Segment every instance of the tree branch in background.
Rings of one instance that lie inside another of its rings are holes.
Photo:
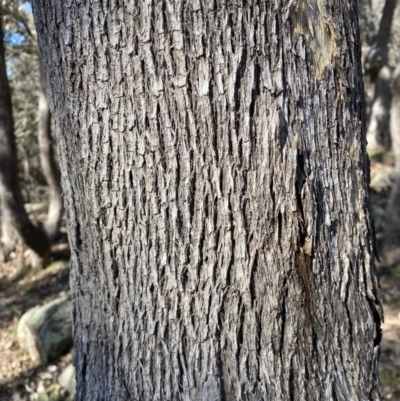
[[[361,42],[363,45],[371,46],[373,42],[373,34],[376,30],[372,8],[372,4],[371,0],[357,0],[358,7]]]
[[[40,155],[41,168],[50,189],[49,206],[45,230],[51,242],[58,236],[63,210],[62,195],[62,191],[60,183],[60,173],[58,165],[55,158],[54,149],[52,144],[51,127],[51,117],[46,92],[46,86],[41,66],[40,67],[39,100],[38,114],[38,139]]]
[[[366,57],[364,65],[365,74],[369,75],[371,83],[374,85],[374,92],[367,132],[368,149],[371,154],[378,153],[382,150],[390,148],[390,136],[389,132],[390,110],[390,82],[391,80],[389,67],[387,67],[388,57],[388,46],[390,38],[393,17],[397,2],[397,0],[386,0],[382,14],[378,33],[373,44]]]
[[[0,16],[0,120],[0,190],[2,202],[2,216],[6,214],[15,229],[25,244],[41,257],[46,259],[50,252],[50,242],[45,233],[33,225],[28,216],[24,208],[22,197],[18,182],[18,177],[15,140],[14,133],[14,123],[12,113],[11,96],[10,89],[6,72],[6,66],[4,54],[3,34],[2,25],[2,19]]]
[[[384,236],[384,256],[391,265],[400,261],[400,175],[400,64],[396,69],[393,76],[392,93],[392,100],[390,126],[390,130],[392,142],[395,161],[394,182],[386,211],[386,220]]]
[[[373,86],[373,94],[367,128],[367,133],[368,149],[371,155],[381,153],[381,151],[390,149],[390,116],[391,94],[391,73],[389,67],[385,64],[370,81]]]

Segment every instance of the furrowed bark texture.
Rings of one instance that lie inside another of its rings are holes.
[[[46,259],[50,251],[50,244],[45,233],[33,225],[28,216],[25,210],[18,180],[16,149],[14,134],[14,125],[12,113],[11,94],[6,71],[6,65],[4,53],[1,9],[0,11],[0,186],[2,214],[5,218],[8,224],[12,224],[13,227],[19,235],[24,243],[40,256]]]
[[[355,1],[337,0],[327,10],[322,1],[290,3],[275,1],[122,1],[118,2],[35,0],[34,11],[45,73],[50,90],[52,113],[56,120],[71,247],[78,400],[381,400],[377,363],[380,334],[380,313],[367,194],[363,88]]]

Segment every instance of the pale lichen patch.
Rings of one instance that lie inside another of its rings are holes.
[[[325,67],[331,64],[334,57],[337,51],[337,47],[335,31],[332,23],[326,15],[323,0],[300,0],[290,14],[291,20],[297,33],[304,36],[315,63],[316,77],[319,82],[322,79]]]

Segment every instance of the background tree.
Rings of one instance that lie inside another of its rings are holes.
[[[355,1],[336,1],[328,9],[319,1],[284,4],[277,2],[169,2],[67,3],[36,0],[34,10],[43,64],[51,94],[52,110],[57,126],[71,241],[78,400],[122,399],[255,400],[298,399],[311,400],[334,399],[381,400],[377,366],[380,319],[368,205],[363,92]]]
[[[6,0],[3,6],[5,31],[4,35],[5,53],[8,77],[12,95],[12,104],[14,120],[14,131],[16,140],[20,186],[25,201],[31,203],[39,202],[43,199],[38,195],[38,188],[42,188],[47,184],[41,170],[38,141],[38,105],[39,101],[38,84],[40,80],[39,59],[32,15],[22,8],[17,0]]]
[[[55,240],[59,232],[62,217],[63,207],[61,183],[61,176],[54,152],[53,142],[51,132],[51,119],[48,101],[46,91],[46,86],[41,66],[40,68],[39,95],[38,126],[38,140],[39,144],[41,169],[45,177],[50,189],[49,205],[45,229],[47,235],[51,241]]]
[[[2,10],[0,7],[0,194],[2,205],[2,216],[6,215],[13,227],[22,239],[36,254],[45,259],[49,256],[50,248],[50,244],[48,239],[44,232],[34,226],[29,219],[24,208],[22,195],[18,183],[18,172],[16,160],[16,148],[14,134],[14,125],[12,113],[11,96],[6,70],[6,64],[4,54],[2,22]]]
[[[374,91],[368,125],[367,136],[370,152],[375,153],[383,148],[390,149],[390,122],[391,82],[391,72],[388,64],[389,44],[394,13],[397,4],[397,0],[386,0],[382,13],[378,32],[366,57],[364,66],[366,74],[370,76],[370,80],[374,87]]]
[[[45,225],[45,230],[49,238],[53,240],[57,237],[59,230],[63,209],[60,180],[60,174],[55,152],[51,130],[51,118],[47,99],[45,83],[40,66],[37,50],[37,42],[32,13],[27,12],[24,7],[19,6],[18,1],[9,0],[8,13],[14,23],[12,27],[13,32],[23,36],[23,41],[18,46],[14,46],[14,51],[18,52],[18,59],[17,63],[21,63],[21,56],[28,55],[34,62],[34,69],[33,76],[29,73],[30,79],[36,77],[33,88],[30,88],[30,95],[35,94],[36,102],[32,102],[28,107],[35,106],[34,112],[35,118],[29,117],[25,119],[31,122],[37,122],[37,127],[29,127],[30,135],[34,134],[34,138],[38,143],[38,151],[29,153],[24,159],[32,162],[39,154],[40,166],[40,172],[44,177],[49,189],[49,205],[47,219]],[[21,73],[14,81],[17,84],[25,83]],[[27,103],[23,95],[29,95],[19,88],[19,93],[25,104]],[[15,61],[13,64],[15,70]]]
[[[386,211],[386,219],[384,240],[385,256],[389,263],[393,264],[400,261],[400,64],[393,74],[392,97],[390,128],[391,137],[393,146],[395,166],[394,172],[393,183],[388,204]]]
[[[51,135],[50,115],[45,92],[44,81],[39,79],[40,75],[38,65],[37,48],[32,17],[18,7],[18,2],[8,1],[3,6],[3,14],[7,16],[8,32],[11,32],[10,40],[9,69],[13,84],[15,115],[17,123],[15,131],[22,145],[18,147],[21,151],[18,165],[13,176],[14,185],[18,186],[19,177],[18,168],[24,167],[25,172],[23,186],[26,191],[25,196],[21,196],[21,201],[32,196],[32,187],[37,187],[37,180],[44,176],[49,185],[50,191],[48,216],[45,226],[45,231],[48,238],[47,243],[54,240],[58,233],[62,215],[62,203],[60,181],[60,175],[54,153]],[[6,256],[13,247],[12,229],[14,228],[21,236],[21,224],[15,228],[15,218],[11,218],[9,209],[4,205],[3,210],[2,227],[3,251]],[[16,147],[12,157],[17,157]],[[25,234],[20,237],[26,242]],[[38,80],[33,80],[36,74]],[[26,244],[30,246],[31,240]],[[24,207],[22,203],[20,209]]]

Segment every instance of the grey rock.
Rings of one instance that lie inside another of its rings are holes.
[[[382,172],[375,175],[375,176],[371,178],[371,182],[370,184],[371,188],[378,192],[380,192],[384,190],[386,190],[392,186],[392,176],[391,172]]]
[[[58,378],[58,383],[64,388],[68,391],[69,395],[74,396],[76,391],[76,386],[75,369],[73,365],[74,364],[69,364],[63,371]]]
[[[17,338],[21,347],[27,351],[33,361],[38,364],[45,364],[50,360],[55,358],[72,347],[72,332],[71,309],[71,298],[68,296],[57,299],[42,306],[37,306],[31,309],[22,316],[19,321],[17,331]]]
[[[55,365],[49,365],[47,368],[48,372],[53,373],[57,371],[57,366]]]
[[[48,395],[44,392],[41,392],[37,394],[38,396],[38,401],[49,401],[49,399]]]

